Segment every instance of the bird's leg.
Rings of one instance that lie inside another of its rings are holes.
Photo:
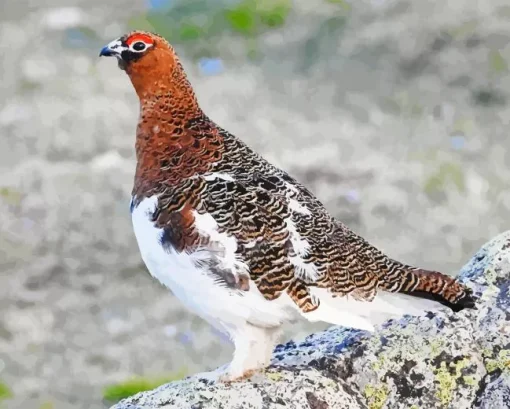
[[[269,365],[274,348],[278,341],[280,334],[280,328],[266,328],[258,327],[246,322],[246,325],[236,331],[232,336],[235,348],[233,359],[224,372],[220,377],[219,381],[226,382],[239,381],[247,378],[253,375],[256,371],[264,368]]]

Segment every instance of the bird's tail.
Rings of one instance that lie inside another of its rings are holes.
[[[332,297],[330,292],[321,288],[312,288],[311,292],[320,299],[321,303],[319,308],[315,312],[305,314],[309,320],[315,314],[315,319],[340,325],[367,330],[373,330],[374,326],[382,323],[389,319],[406,315],[420,316],[428,312],[434,312],[446,306],[457,312],[466,308],[474,308],[476,302],[471,290],[453,278],[442,273],[411,267],[385,257],[384,262],[377,265],[378,269],[372,272],[377,275],[378,284],[376,292],[372,294],[373,298],[369,299],[362,297]],[[383,261],[382,257],[379,261]]]
[[[340,286],[331,288],[329,292],[323,288],[312,288],[312,293],[322,301],[317,314],[322,314],[316,319],[341,325],[367,329],[394,317],[405,315],[422,315],[427,312],[434,311],[446,306],[457,312],[466,308],[475,308],[476,300],[470,289],[452,277],[442,273],[409,266],[387,256],[355,233],[342,226],[340,230],[339,239],[342,244],[348,267],[343,270],[343,276],[351,278],[356,288],[348,294],[342,293],[344,281],[338,279]],[[350,297],[334,296],[336,292]]]
[[[476,301],[473,295],[472,290],[465,286],[455,279],[442,273],[408,266],[395,262],[393,274],[389,274],[382,279],[381,288],[387,291],[392,292],[434,302],[431,304],[425,303],[431,305],[438,303],[446,306],[457,312],[466,308],[474,308]]]
[[[466,308],[474,308],[476,301],[470,289],[452,277],[436,271],[431,271],[407,265],[389,257],[381,251],[341,224],[338,231],[338,237],[344,247],[348,249],[348,254],[353,254],[357,256],[350,259],[350,269],[354,272],[354,276],[363,276],[363,283],[358,287],[365,293],[363,298],[368,299],[367,294],[384,300],[400,309],[404,309],[409,313],[422,310],[434,310],[443,305],[448,307],[457,312]],[[376,286],[369,287],[366,282],[377,283]]]

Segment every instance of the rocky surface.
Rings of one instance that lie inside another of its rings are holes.
[[[462,269],[458,278],[474,289],[480,300],[476,309],[455,314],[447,310],[421,317],[405,317],[387,322],[374,334],[335,327],[309,336],[303,342],[280,345],[275,350],[271,367],[247,381],[226,385],[208,381],[204,373],[139,394],[121,402],[111,409],[150,409],[154,408],[205,409],[275,409],[285,407],[304,409],[377,409],[442,408],[461,409],[484,408],[501,409],[510,408],[510,231],[500,235],[482,247]]]
[[[186,45],[177,46],[203,108],[215,120],[310,187],[333,214],[394,257],[428,268],[454,273],[481,244],[507,226],[510,209],[508,142],[510,71],[510,11],[507,0],[427,2],[420,0],[359,0],[353,1],[293,0],[293,10],[283,28],[270,31],[250,43],[239,38],[222,40],[222,70],[211,75],[191,56]],[[141,262],[130,223],[129,198],[134,167],[134,128],[139,114],[136,98],[128,80],[113,61],[98,60],[99,47],[127,30],[132,17],[142,13],[152,1],[114,0],[2,0],[0,20],[0,382],[7,385],[15,397],[0,403],[8,409],[40,408],[83,409],[111,406],[102,402],[104,386],[138,375],[156,377],[210,370],[228,361],[233,348],[204,322],[186,310],[169,292],[149,278]],[[319,330],[305,323],[288,329],[293,338]],[[248,47],[259,46],[263,59],[247,59]]]

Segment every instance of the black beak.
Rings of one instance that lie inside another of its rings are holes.
[[[99,54],[99,57],[104,56],[109,57],[113,56],[117,58],[119,68],[126,71],[127,63],[123,59],[123,55],[122,55],[124,51],[128,50],[127,44],[124,44],[122,38],[118,39],[113,41],[108,44],[102,48]]]
[[[99,54],[99,56],[104,56],[108,57],[116,55],[116,51],[115,53],[109,46],[104,46],[101,50]]]

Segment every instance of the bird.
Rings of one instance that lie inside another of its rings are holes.
[[[217,381],[232,382],[248,378],[269,366],[274,348],[282,337],[282,327],[299,319],[322,322],[371,332],[388,318],[406,315],[419,315],[445,307],[457,312],[467,308],[476,308],[476,299],[471,289],[448,275],[408,265],[391,258],[330,214],[314,194],[285,171],[271,164],[239,138],[219,126],[203,112],[178,56],[167,40],[158,34],[136,30],[115,39],[101,49],[100,56],[115,57],[121,70],[126,72],[139,99],[139,119],[136,130],[136,166],[130,206],[133,229],[141,256],[150,274],[170,291],[189,309],[232,340],[234,351],[231,362],[224,366]]]

